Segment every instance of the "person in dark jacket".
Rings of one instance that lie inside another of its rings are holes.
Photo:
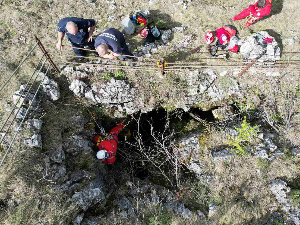
[[[72,46],[76,48],[73,48],[74,51],[77,56],[83,56],[85,55],[85,51],[80,49],[76,49],[79,48],[83,48],[87,45],[90,49],[94,50],[94,42],[92,38],[93,33],[96,25],[95,20],[91,19],[87,19],[72,17],[67,17],[62,19],[61,19],[58,24],[58,37],[56,47],[58,50],[62,50],[63,46],[62,41],[65,35],[66,35],[71,43]]]
[[[134,58],[129,56],[134,56],[129,50],[126,44],[124,36],[121,32],[113,28],[109,28],[101,33],[96,39],[95,42],[95,47],[96,51],[99,55],[101,57],[109,59],[113,59],[120,56],[120,60],[125,60],[129,58],[133,59]],[[111,53],[108,51],[110,49]]]

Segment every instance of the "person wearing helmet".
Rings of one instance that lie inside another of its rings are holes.
[[[105,164],[112,164],[115,162],[116,158],[117,149],[118,135],[122,130],[124,128],[124,124],[123,122],[119,122],[116,127],[113,128],[110,132],[110,138],[107,140],[102,140],[102,135],[95,135],[93,139],[93,142],[97,144],[98,150],[96,155],[97,159],[99,159]]]
[[[223,50],[227,49],[232,52],[237,53],[239,49],[239,46],[237,45],[239,40],[236,35],[237,35],[237,31],[235,27],[228,25],[226,25],[214,31],[209,31],[205,36],[206,43],[210,45],[210,52],[213,57],[216,53],[219,46]],[[216,43],[215,45],[211,45],[215,40],[216,38]]]
[[[125,60],[129,58],[133,60],[134,58],[129,56],[134,56],[129,50],[126,44],[124,36],[121,32],[113,28],[110,28],[105,30],[96,38],[95,43],[95,47],[96,51],[99,55],[101,57],[109,59],[113,59],[119,56],[121,60]],[[109,51],[110,49],[111,53]]]
[[[248,17],[248,19],[246,23],[245,28],[249,28],[253,23],[266,16],[270,14],[271,10],[272,0],[259,0],[253,5],[249,5],[249,7],[234,17],[230,19],[231,21],[240,20],[245,18]]]

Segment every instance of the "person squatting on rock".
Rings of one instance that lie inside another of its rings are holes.
[[[219,46],[220,47],[224,50],[227,49],[232,52],[237,53],[239,49],[238,43],[239,39],[236,35],[237,35],[237,30],[234,26],[226,25],[214,31],[210,31],[205,35],[205,39],[207,44],[212,44],[217,38],[216,44],[210,46],[210,52],[213,57],[216,53]]]
[[[129,58],[133,60],[135,58],[131,58],[130,56],[134,56],[129,50],[127,45],[126,44],[124,36],[121,32],[113,28],[109,28],[101,33],[96,39],[94,44],[96,51],[101,57],[109,59],[113,59],[119,56],[120,56],[120,60],[125,60]],[[111,54],[108,50],[112,51],[112,53]]]
[[[270,14],[271,10],[272,0],[259,0],[253,5],[251,4],[248,8],[242,11],[241,13],[230,19],[231,21],[240,20],[245,18],[248,17],[248,19],[246,23],[245,28],[247,28],[260,19]]]
[[[102,140],[102,135],[98,135],[100,134],[94,136],[93,141],[98,147],[98,151],[96,155],[97,158],[103,160],[101,161],[105,164],[112,164],[115,162],[116,158],[117,149],[118,135],[122,130],[124,127],[125,126],[123,122],[119,122],[116,127],[113,128],[110,132],[110,134],[108,140]]]
[[[56,47],[58,50],[62,50],[63,45],[62,44],[62,40],[66,34],[73,47],[77,47],[72,49],[73,50],[77,56],[83,56],[85,55],[85,51],[77,48],[84,48],[84,46],[88,46],[90,49],[94,50],[94,42],[92,38],[93,33],[96,25],[95,20],[91,19],[87,19],[72,17],[68,17],[61,19],[58,24],[58,37]]]

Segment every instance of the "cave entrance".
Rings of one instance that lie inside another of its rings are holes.
[[[176,186],[176,179],[178,179],[178,170],[180,166],[172,152],[172,145],[174,145],[174,140],[181,137],[188,126],[193,121],[198,123],[198,127],[193,128],[199,130],[203,129],[203,125],[200,123],[204,121],[209,122],[214,122],[212,110],[207,111],[203,111],[197,108],[193,108],[186,112],[180,108],[173,111],[169,112],[162,108],[159,108],[147,113],[134,113],[132,122],[126,127],[124,132],[119,137],[118,158],[120,159],[117,163],[121,163],[123,168],[125,168],[135,177],[142,179],[148,178],[154,183],[166,186]],[[125,136],[130,131],[131,136]],[[182,172],[185,168],[181,168]]]

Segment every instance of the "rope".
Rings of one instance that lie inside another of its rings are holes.
[[[18,70],[29,56],[34,49],[36,48],[37,44],[38,43],[36,43],[26,56],[18,66],[13,72],[12,74],[8,79],[3,85],[0,89],[0,93],[3,89],[11,79],[17,72]]]
[[[15,114],[15,115],[8,128],[6,131],[5,135],[2,138],[0,144],[1,144],[4,139],[4,138],[6,135],[6,134],[10,128],[17,115],[21,108],[21,107],[29,94],[35,80],[37,79],[38,75],[37,75],[31,85],[27,91],[27,93],[24,98],[20,106]],[[18,103],[19,104],[21,97],[17,99],[17,101],[12,110],[10,114],[7,118],[5,122],[0,131],[1,133],[3,130],[3,129],[10,118],[11,116],[14,112],[17,107]],[[41,62],[44,56],[42,56],[35,70],[29,79],[29,80],[26,84],[27,87],[36,72],[38,68],[38,66]],[[25,91],[25,89],[19,94],[22,95],[23,95]]]
[[[29,106],[16,132],[11,142],[9,147],[6,152],[1,162],[0,167],[1,167],[6,157],[12,146],[12,145],[14,142],[17,135],[18,134],[21,127],[24,122],[27,115],[30,109],[33,102],[34,101],[32,101]],[[46,77],[45,75],[44,77],[40,83],[34,95],[33,99],[35,99],[38,92],[40,88],[42,83]],[[42,69],[43,68],[45,63],[47,60],[47,58],[46,58],[43,63],[39,71],[40,73]],[[49,66],[46,72],[46,74],[48,73],[50,66]]]

